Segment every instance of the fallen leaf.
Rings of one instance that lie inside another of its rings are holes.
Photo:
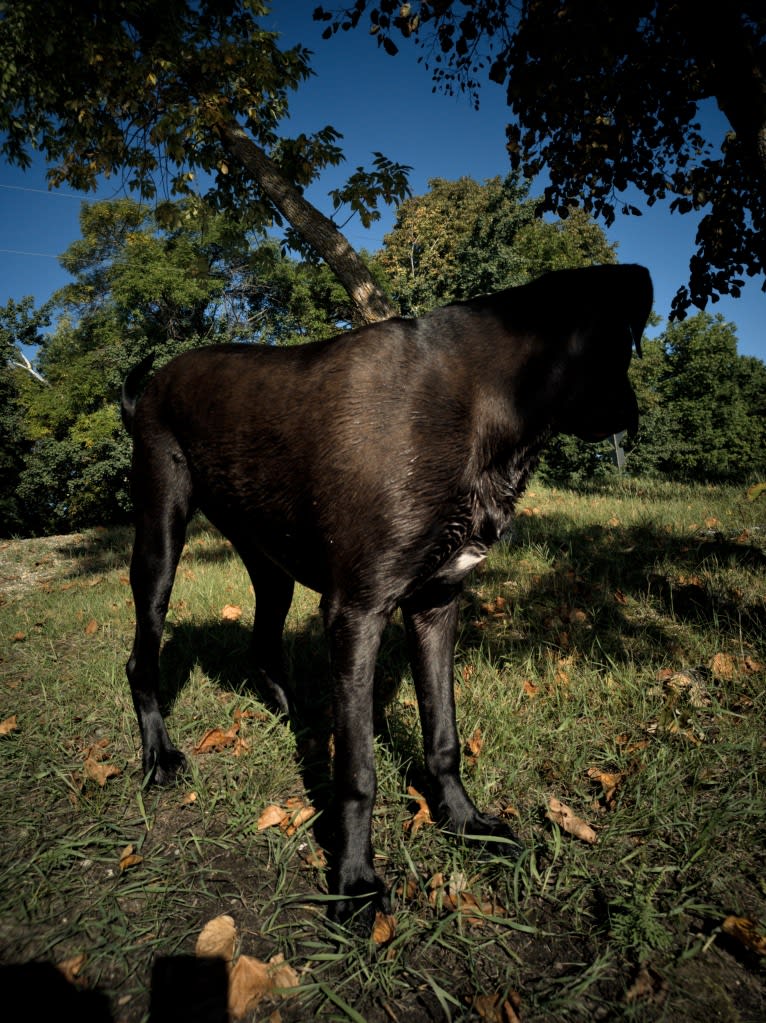
[[[271,990],[271,982],[267,964],[251,957],[243,955],[239,957],[231,972],[229,986],[228,1000],[229,1010],[234,1019],[241,1019],[260,1002],[265,995]]]
[[[12,638],[12,642],[17,643],[24,642],[27,637],[26,633],[19,631],[14,634]]]
[[[376,914],[372,935],[373,942],[377,945],[383,946],[389,943],[395,937],[396,928],[395,917],[390,914],[385,914],[379,911]]]
[[[17,715],[14,714],[0,723],[0,736],[7,735],[19,730],[19,726],[17,722]]]
[[[547,813],[547,817],[568,833],[590,844],[595,844],[599,839],[594,829],[574,814],[572,810],[555,797],[551,796],[549,800],[549,809]]]
[[[287,820],[280,825],[288,836],[292,836],[298,831],[300,827],[315,815],[316,811],[314,807],[309,805],[301,805]]]
[[[224,959],[228,963],[232,962],[238,938],[237,928],[234,920],[229,914],[223,914],[211,920],[204,926],[197,939],[195,950],[196,955],[200,957]]]
[[[70,983],[74,983],[86,961],[87,957],[85,953],[82,953],[56,964],[56,968]]]
[[[196,792],[192,791],[183,796],[181,803],[182,806],[186,806],[194,804],[197,800],[198,797]]]
[[[759,956],[766,956],[766,936],[754,921],[748,918],[732,916],[727,916],[722,923],[722,931]]]
[[[103,787],[108,779],[121,773],[120,768],[115,765],[101,762],[97,760],[93,757],[89,755],[84,762],[84,770],[87,777],[96,782],[99,786]]]
[[[238,606],[227,604],[221,609],[221,618],[225,621],[238,621],[242,615],[242,608]]]
[[[220,728],[213,728],[208,730],[194,748],[193,752],[199,754],[217,752],[227,747],[235,744],[240,725],[236,722],[231,728],[226,731]]]
[[[483,740],[481,730],[478,726],[470,738],[465,742],[464,751],[465,762],[467,766],[475,766],[483,746]]]
[[[139,864],[143,862],[143,857],[134,853],[134,848],[132,844],[130,844],[121,852],[119,860],[119,867],[121,872],[123,872],[131,867]]]
[[[613,809],[616,791],[625,777],[622,773],[605,771],[597,767],[592,767],[587,770],[588,777],[593,781],[601,785],[605,804],[608,808]]]
[[[714,655],[710,664],[710,669],[715,677],[724,680],[731,680],[737,675],[737,664],[735,658],[729,654],[719,652]]]
[[[412,786],[408,786],[407,792],[418,804],[418,810],[409,820],[404,823],[404,830],[414,836],[421,826],[433,824],[432,820],[426,799]]]
[[[90,619],[86,626],[84,631],[86,635],[93,635],[97,632],[99,627],[97,621],[94,619]]]
[[[285,963],[281,955],[273,957],[268,964],[249,956],[244,955],[239,957],[230,974],[229,993],[229,1011],[234,1019],[241,1019],[249,1012],[267,995],[279,993],[298,986],[300,980],[292,967]]]
[[[288,812],[282,807],[275,804],[271,804],[263,811],[258,820],[257,825],[257,830],[260,831],[276,826],[280,826],[284,820],[288,819]]]
[[[654,971],[645,966],[641,965],[633,983],[626,993],[624,1000],[628,1003],[640,1000],[648,1001],[659,1006],[663,1004],[668,994],[669,986],[667,981]]]
[[[298,853],[305,866],[310,869],[323,870],[327,868],[327,861],[325,853],[322,849],[312,849],[308,844],[304,844],[298,849]]]
[[[289,836],[294,835],[300,827],[315,815],[316,811],[314,807],[304,803],[298,798],[287,799],[286,808],[273,803],[267,806],[258,819],[257,830],[259,831],[278,826]]]
[[[716,527],[720,525],[720,520],[713,516],[709,516],[704,520],[705,526],[711,529]]]
[[[616,602],[622,606],[628,605],[628,600],[624,593],[618,588],[614,593],[614,598]]]
[[[299,978],[294,968],[284,961],[284,956],[279,952],[269,959],[269,971],[272,983],[272,990],[281,992],[280,993],[299,986]]]
[[[505,916],[505,909],[494,901],[480,900],[468,889],[468,881],[461,872],[452,873],[450,880],[445,883],[443,874],[437,873],[431,880],[429,902],[435,908],[441,906],[449,911],[461,914],[471,926],[479,926],[485,924],[488,917]]]
[[[479,1017],[487,1023],[520,1023],[520,1018],[517,1011],[521,1004],[521,999],[517,992],[512,991],[504,1001],[500,994],[475,996],[472,1002],[472,1007]]]
[[[524,679],[522,683],[523,690],[526,695],[531,696],[535,696],[539,690],[539,686],[527,679]]]

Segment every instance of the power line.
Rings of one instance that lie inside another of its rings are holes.
[[[34,252],[30,252],[12,249],[0,248],[0,254],[10,254],[23,256],[38,257],[57,259],[60,257],[54,254]]]
[[[24,186],[12,185],[0,183],[0,188],[28,193],[39,194],[48,196],[75,199],[80,201],[91,202],[97,201],[95,199],[80,195],[71,193],[66,193],[58,191],[35,188]]]

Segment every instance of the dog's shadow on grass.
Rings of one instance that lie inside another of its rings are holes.
[[[321,616],[314,613],[298,628],[287,628],[283,637],[288,673],[288,683],[295,712],[285,723],[295,734],[298,761],[307,795],[319,811],[328,809],[332,799],[332,774],[331,745],[332,727],[331,672]],[[243,622],[176,622],[168,625],[160,659],[160,697],[163,714],[167,714],[196,668],[223,689],[238,693],[244,691],[259,696],[258,673],[253,670],[250,629]],[[384,711],[393,699],[408,669],[403,628],[396,621],[387,626],[382,642],[375,682],[375,713],[376,733],[383,742],[392,742]],[[330,815],[322,813],[320,820],[328,820]]]

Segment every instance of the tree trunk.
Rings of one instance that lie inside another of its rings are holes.
[[[291,225],[318,254],[325,260],[349,295],[364,323],[372,323],[391,317],[395,311],[374,281],[368,270],[354,249],[332,221],[310,204],[286,178],[270,158],[235,121],[220,117],[215,125],[225,149],[250,172],[265,194]]]

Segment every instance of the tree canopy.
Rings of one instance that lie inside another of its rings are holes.
[[[608,243],[601,229],[582,211],[575,209],[568,218],[552,222],[535,217],[540,198],[529,197],[529,186],[515,175],[490,179],[482,183],[466,176],[454,181],[437,178],[430,181],[428,193],[405,200],[398,209],[394,228],[384,237],[384,248],[377,256],[395,300],[404,315],[418,315],[443,304],[521,284],[549,270],[616,261],[614,247]]]
[[[155,212],[130,198],[82,205],[81,235],[60,257],[73,280],[56,294],[50,306],[35,311],[31,298],[7,303],[0,314],[0,534],[61,532],[125,520],[129,507],[127,475],[131,443],[119,420],[116,400],[124,373],[151,352],[158,366],[183,349],[210,342],[260,340],[270,344],[291,344],[334,335],[351,314],[351,299],[325,264],[291,258],[274,240],[249,230],[232,215],[216,212],[191,196],[175,204],[174,215],[158,220]],[[536,202],[514,176],[486,181],[434,179],[427,193],[405,201],[380,253],[364,258],[372,279],[406,312],[419,314],[442,303],[521,283],[548,270],[616,259],[600,228],[582,211],[556,222],[535,218]],[[641,433],[627,441],[627,473],[742,483],[766,473],[766,365],[737,355],[734,329],[719,318],[701,314],[671,327],[658,339],[644,342],[644,359],[630,368],[641,409]],[[593,445],[560,436],[548,449],[541,471],[559,484],[586,481],[611,472],[609,444]],[[20,345],[38,345],[33,377],[20,357]]]
[[[745,276],[766,274],[766,7],[762,0],[744,0],[703,10],[693,0],[485,0],[353,0],[337,13],[319,6],[314,17],[329,22],[324,34],[359,26],[365,13],[376,42],[394,56],[400,38],[414,38],[438,89],[468,91],[476,100],[487,79],[504,87],[512,119],[506,131],[512,167],[532,177],[544,170],[550,179],[544,194],[545,207],[563,216],[575,201],[611,224],[617,211],[640,213],[624,196],[631,185],[644,195],[648,206],[668,198],[672,211],[702,213],[686,285],[681,287],[673,302],[673,314],[680,319],[692,304],[700,307],[724,294],[738,295]],[[722,141],[706,137],[700,122],[700,104],[715,100],[731,127]]]
[[[250,227],[287,226],[289,243],[324,259],[350,294],[358,321],[376,320],[393,312],[363,261],[330,219],[306,201],[302,191],[328,166],[341,162],[340,136],[330,125],[292,138],[280,132],[292,93],[311,73],[308,50],[300,46],[281,50],[277,35],[263,27],[269,7],[260,0],[75,0],[15,0],[0,3],[0,153],[11,162],[27,167],[35,150],[50,163],[49,182],[86,191],[95,189],[101,176],[119,176],[130,190],[144,198],[181,195],[204,189],[213,208],[231,211]],[[377,153],[371,169],[357,168],[346,185],[331,193],[336,208],[344,205],[368,222],[379,216],[379,205],[408,195],[407,168]]]

